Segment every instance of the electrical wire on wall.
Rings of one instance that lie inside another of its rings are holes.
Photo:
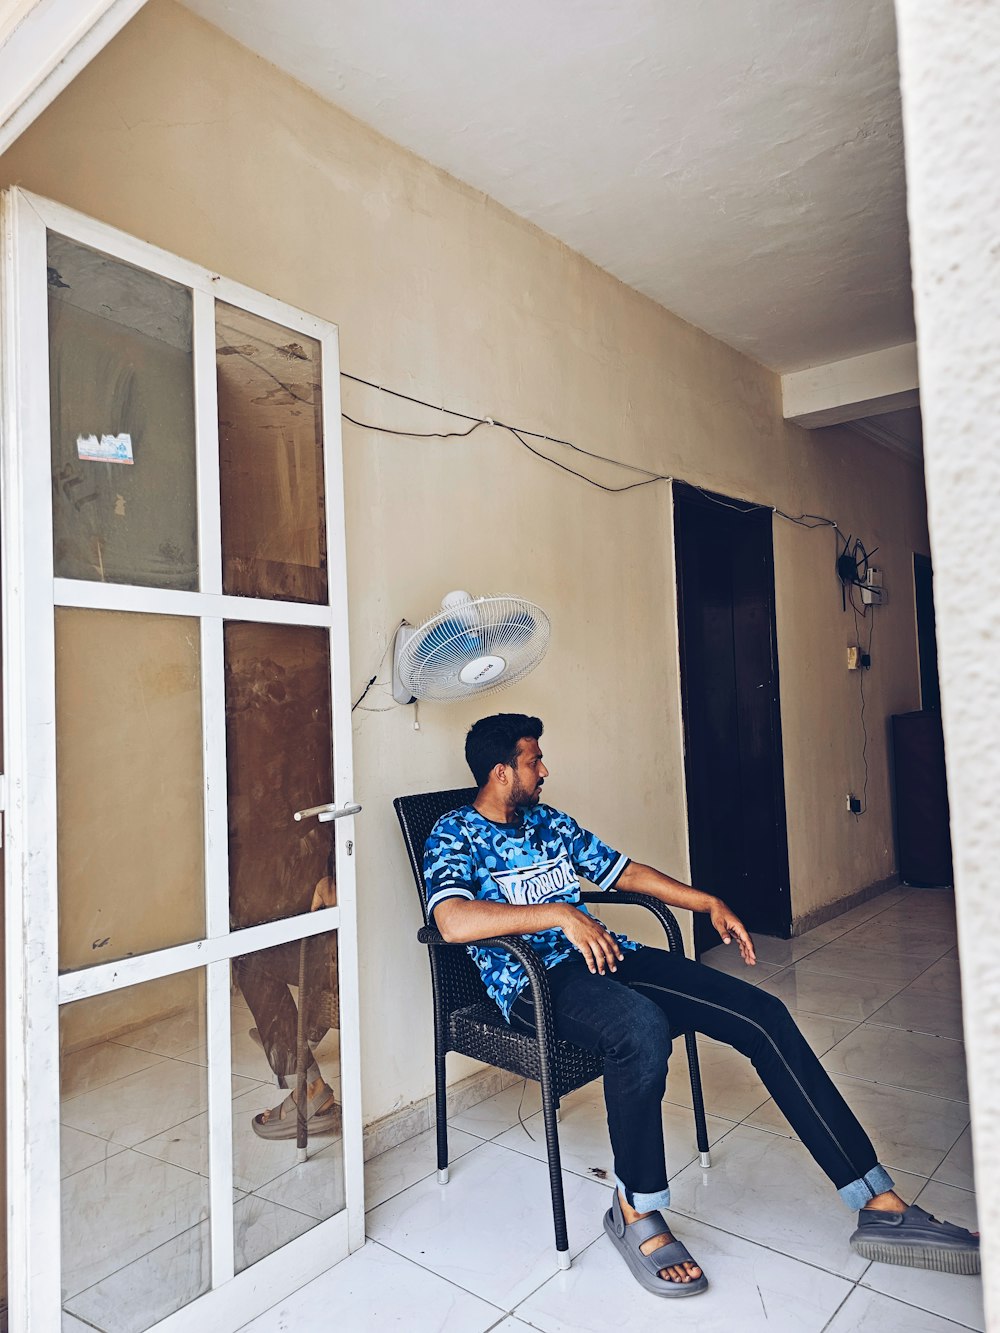
[[[470,423],[468,429],[453,431],[414,431],[383,426],[360,420],[344,412],[342,417],[357,428],[404,438],[425,439],[467,438],[480,428],[491,427],[505,431],[533,456],[606,493],[620,494],[659,482],[672,482],[681,479],[589,450],[569,440],[532,431],[522,426],[515,426],[494,417],[472,415],[415,397],[343,371],[342,377],[387,395]],[[617,486],[607,485],[530,444],[528,440],[535,440],[635,474],[642,479]],[[746,512],[751,509],[769,509],[778,517],[807,528],[829,527],[843,537],[836,520],[825,516],[806,513],[794,516],[775,506],[747,501],[743,507],[731,504],[695,484],[695,489],[711,501],[721,506]]]
[[[669,474],[661,473],[587,449],[572,441],[515,426],[491,416],[476,416],[430,402],[343,371],[343,378],[391,397],[469,423],[465,428],[452,430],[416,431],[379,425],[342,412],[343,419],[360,429],[407,439],[467,439],[483,428],[499,429],[505,432],[534,457],[606,493],[621,494],[658,483],[678,480]],[[845,536],[836,520],[823,515],[804,513],[795,516],[776,506],[750,501],[734,504],[693,483],[688,483],[709,501],[722,507],[744,513],[767,508],[777,517],[807,529],[830,528],[843,543],[835,564],[842,587],[844,611],[850,602],[861,642],[859,615],[866,618],[869,606],[857,606],[854,589],[862,587],[875,548],[869,553],[860,540]],[[551,455],[547,447],[567,450],[571,453],[627,472],[638,478],[619,485],[608,485]],[[861,813],[866,813],[869,770],[867,755],[868,737],[865,716],[864,668],[861,668],[860,697],[860,715],[863,738],[862,755],[865,772]],[[384,712],[392,709],[364,706],[362,701],[376,682],[388,651],[388,644],[375,673],[352,708],[370,712]],[[874,623],[873,614],[869,631],[868,656],[869,660]],[[540,448],[528,441],[539,441]]]

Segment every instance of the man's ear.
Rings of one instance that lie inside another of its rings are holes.
[[[503,785],[507,785],[508,781],[507,771],[508,765],[503,763],[499,763],[493,767],[492,772],[497,782]]]

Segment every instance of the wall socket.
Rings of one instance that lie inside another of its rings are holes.
[[[862,803],[860,798],[849,792],[846,797],[846,804],[848,812],[859,815],[862,811]]]

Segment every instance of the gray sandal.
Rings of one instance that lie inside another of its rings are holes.
[[[259,1137],[271,1140],[296,1139],[298,1129],[298,1110],[294,1097],[290,1094],[268,1113],[265,1121],[263,1112],[253,1117],[252,1128]],[[314,1095],[306,1097],[306,1117],[309,1137],[327,1134],[340,1134],[342,1127],[342,1107],[334,1101],[325,1111],[319,1109],[334,1096],[332,1089],[324,1082]]]
[[[687,1262],[695,1262],[685,1246],[677,1240],[656,1249],[647,1255],[642,1252],[641,1245],[651,1238],[671,1231],[660,1212],[655,1211],[632,1223],[626,1223],[621,1210],[619,1195],[616,1187],[612,1207],[604,1217],[604,1227],[613,1243],[622,1255],[639,1284],[655,1295],[669,1298],[690,1296],[704,1292],[709,1284],[705,1274],[684,1284],[659,1277],[660,1270]]]
[[[963,1227],[940,1221],[916,1205],[910,1205],[901,1213],[864,1209],[858,1215],[858,1228],[851,1237],[851,1247],[861,1256],[874,1261],[958,1274],[978,1274],[980,1270],[980,1238]]]

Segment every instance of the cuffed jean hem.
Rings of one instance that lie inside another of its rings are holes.
[[[643,1193],[631,1191],[623,1182],[616,1177],[616,1183],[628,1204],[637,1211],[643,1213],[666,1208],[670,1206],[670,1191],[669,1186],[663,1190],[651,1193]]]
[[[893,1190],[894,1182],[882,1164],[877,1164],[861,1178],[852,1182],[838,1190],[840,1197],[851,1210],[859,1211],[876,1195]]]

